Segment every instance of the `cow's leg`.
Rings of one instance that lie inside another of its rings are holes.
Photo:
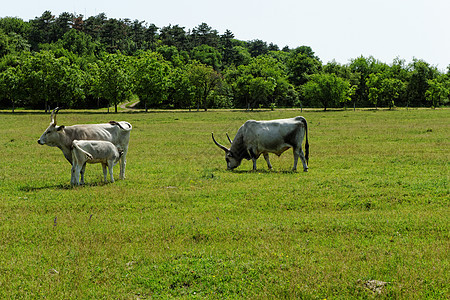
[[[294,149],[294,164],[293,171],[296,171],[297,167],[298,160],[299,156],[301,160],[303,165],[304,172],[306,172],[308,171],[308,167],[306,161],[306,159],[303,152],[301,147],[296,148],[298,149]]]
[[[104,178],[104,181],[106,184],[107,180],[107,165],[106,163],[102,163],[102,166]]]
[[[78,164],[74,164],[73,167],[73,180],[74,178],[73,184],[76,185],[80,185],[80,172],[82,168],[83,167]],[[82,182],[81,184],[83,184]]]
[[[263,154],[266,161],[269,169],[272,169],[272,166],[269,159],[269,154],[267,153],[265,153]]]
[[[304,172],[307,172],[308,171],[308,167],[307,165],[305,156],[302,150],[300,148],[300,158],[302,162],[304,170]]]
[[[120,159],[120,174],[119,178],[121,179],[125,179],[125,173],[126,161],[126,157],[128,149],[127,148],[123,150],[123,153]]]
[[[81,167],[80,166],[78,170],[78,174],[77,178],[79,178],[81,173],[81,179],[79,183],[79,184],[83,185],[85,184],[84,177],[86,166],[86,162],[84,162],[84,163]]]
[[[299,155],[297,151],[294,148],[293,152],[294,158],[294,162],[292,171],[295,171],[293,172],[297,171],[297,167]]]
[[[77,185],[77,182],[79,178],[76,177],[77,175],[76,169],[76,165],[74,163],[71,168],[71,182],[70,180],[71,185]]]
[[[113,161],[108,161],[108,167],[110,176],[110,180],[113,184],[114,181],[113,172],[113,165],[114,167]]]

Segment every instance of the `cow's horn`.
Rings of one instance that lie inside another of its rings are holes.
[[[224,146],[218,143],[215,139],[213,133],[212,134],[212,138],[215,144],[220,148],[226,152],[229,152],[230,150]]]
[[[56,115],[59,110],[59,107],[57,107],[52,111],[51,116],[51,123],[55,125],[56,125]]]
[[[228,139],[230,142],[230,144],[234,144],[233,143],[228,135],[228,131],[226,134]]]

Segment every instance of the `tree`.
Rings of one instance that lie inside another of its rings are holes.
[[[170,66],[159,53],[143,52],[138,58],[136,62],[135,72],[133,77],[135,80],[134,90],[144,104],[147,112],[147,104],[152,105],[158,105],[167,99],[168,93],[169,78]]]
[[[414,59],[410,66],[412,70],[409,82],[407,86],[407,93],[412,105],[417,106],[421,106],[427,104],[426,92],[429,88],[429,80],[435,79],[438,73],[436,68],[430,66],[429,64],[422,60]]]
[[[131,67],[129,61],[126,56],[119,53],[114,54],[106,54],[99,62],[99,94],[104,98],[108,100],[110,105],[114,105],[116,114],[118,104],[122,101],[128,99],[131,94],[132,87],[131,78]]]
[[[12,108],[12,112],[14,112],[16,105],[17,101],[21,95],[22,91],[22,77],[20,67],[10,67],[5,71],[0,73],[0,95],[2,95],[11,102]]]
[[[44,99],[45,110],[49,110],[49,105],[54,105],[59,106],[62,104],[69,106],[74,102],[83,99],[85,94],[84,91],[85,77],[79,67],[71,63],[68,58],[64,56],[56,58],[53,51],[41,51],[33,55],[23,56],[23,63],[24,84],[27,90],[27,94],[31,97],[29,104],[36,106],[40,106],[44,103],[40,102]]]
[[[221,81],[221,75],[215,71],[211,67],[195,61],[188,67],[188,77],[193,88],[194,94],[197,101],[197,112],[202,104],[205,110],[207,112],[208,104],[208,98],[212,91],[216,89]]]
[[[249,42],[248,42],[247,46],[248,45],[249,52],[253,58],[254,57],[255,57],[266,54],[268,52],[268,48],[267,43],[261,40],[257,39]]]
[[[234,35],[230,30],[226,30],[224,34],[220,37],[222,46],[221,51],[223,59],[223,64],[227,66],[231,65],[233,62],[233,58],[236,54],[236,51],[233,44]]]
[[[175,46],[177,49],[182,50],[188,50],[191,48],[189,43],[188,42],[187,35],[183,27],[176,25],[175,26],[169,25],[170,26],[163,27],[161,28],[160,33],[160,37],[162,44],[169,46]]]
[[[256,58],[251,58],[249,65],[241,65],[236,68],[230,68],[224,73],[230,95],[237,107],[244,107],[247,109],[251,109],[258,105],[267,106],[273,106],[283,97],[288,95],[292,98],[294,96],[296,102],[296,96],[293,90],[293,86],[289,84],[284,68],[277,59],[269,55],[264,55]]]
[[[5,18],[0,18],[0,29],[1,29],[7,34],[14,33],[22,36],[23,37],[27,37],[30,30],[31,26],[29,22],[26,22],[19,18],[13,17],[3,17]]]
[[[269,100],[273,94],[275,90],[276,85],[276,81],[274,78],[270,77],[265,78],[261,77],[256,77],[250,79],[248,83],[249,98],[250,102],[248,104],[247,109],[252,108],[259,102],[261,106],[265,104],[267,105]]]
[[[217,30],[214,30],[209,26],[205,23],[203,23],[193,29],[191,35],[192,45],[193,47],[197,47],[203,45],[207,45],[214,48],[217,48],[219,44],[220,37],[218,34]]]
[[[0,18],[0,57],[5,54],[10,53],[25,51],[29,51],[30,47],[27,38],[30,28],[30,24],[28,22],[24,22],[22,19],[10,17],[6,17],[4,18]]]
[[[355,74],[354,77],[358,78],[356,81],[352,80],[352,85],[356,85],[354,100],[355,106],[357,102],[364,106],[373,102],[369,100],[369,90],[367,86],[367,81],[370,75],[374,73],[383,73],[387,69],[387,65],[381,63],[371,56],[367,58],[362,56],[352,60],[349,66],[352,73]]]
[[[7,35],[0,29],[0,58],[4,56],[10,52],[9,41],[9,39]]]
[[[321,67],[321,62],[315,58],[314,58],[307,54],[300,52],[293,52],[287,62],[287,66],[290,80],[294,85],[299,86],[303,85],[307,82],[310,75],[318,73]]]
[[[33,50],[36,51],[39,49],[39,44],[48,43],[54,42],[55,35],[53,33],[53,23],[55,22],[55,18],[50,11],[45,11],[41,16],[34,19],[30,21],[31,26],[29,34],[29,41]]]
[[[195,93],[194,88],[191,83],[189,79],[189,75],[186,67],[181,67],[179,68],[171,68],[168,90],[168,96],[169,104],[174,108],[189,108],[191,111],[191,107],[194,103],[195,97]]]
[[[191,59],[196,60],[204,64],[211,66],[214,70],[219,71],[222,65],[222,57],[218,50],[217,49],[212,47],[205,44],[204,44],[194,48],[191,52]]]
[[[101,13],[96,16],[92,16],[86,19],[83,24],[83,31],[87,34],[91,36],[95,41],[100,41],[101,37],[102,28],[104,25],[107,19],[106,15],[103,13]]]
[[[122,20],[112,19],[106,20],[101,28],[100,33],[101,43],[106,45],[106,50],[110,53],[114,53],[117,51],[125,51],[126,54],[130,49],[130,44],[128,43],[132,40],[126,39],[129,35],[128,29],[125,23],[126,22]]]
[[[302,92],[304,97],[308,100],[313,103],[321,103],[325,111],[330,106],[345,102],[350,99],[350,94],[352,90],[348,81],[339,77],[334,74],[319,74],[321,73],[312,75],[310,80],[306,84],[302,86]]]
[[[382,82],[382,86],[384,105],[388,105],[389,109],[393,108],[395,104],[404,90],[404,85],[402,81],[398,79],[394,78],[384,78]]]
[[[449,102],[450,90],[450,82],[445,82],[445,75],[442,75],[435,79],[428,79],[427,83],[429,87],[425,94],[427,101],[431,103],[432,107],[434,108],[440,105],[446,104]]]
[[[52,33],[51,39],[52,41],[56,41],[63,37],[64,34],[71,30],[75,17],[73,14],[66,12],[62,12],[54,21],[51,25]]]
[[[80,56],[90,56],[94,55],[99,46],[97,43],[94,43],[92,37],[84,33],[74,29],[69,30],[71,31],[66,32],[63,36],[59,41],[59,43],[63,48],[68,50]]]
[[[323,66],[323,71],[326,73],[333,74],[346,80],[350,83],[351,89],[349,96],[350,95],[351,100],[353,104],[353,109],[356,110],[356,103],[358,99],[356,92],[359,82],[359,74],[357,73],[353,73],[350,69],[349,65],[341,65],[335,61],[334,60]]]

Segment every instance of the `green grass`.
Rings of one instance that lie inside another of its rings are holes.
[[[106,299],[211,298],[250,298],[345,299],[353,298],[448,299],[450,295],[448,282],[449,266],[449,195],[450,109],[334,111],[330,112],[286,110],[251,112],[234,111],[129,113],[114,114],[60,111],[57,123],[61,125],[127,120],[133,124],[125,181],[118,180],[113,184],[102,184],[101,165],[87,165],[85,187],[69,187],[70,167],[59,149],[38,145],[37,140],[49,124],[50,115],[28,112],[0,115],[0,298]],[[258,160],[258,171],[251,173],[252,163],[246,160],[235,172],[227,171],[223,152],[213,144],[210,135],[213,130],[218,141],[227,145],[226,132],[232,136],[247,119],[271,119],[302,115],[309,121],[310,157],[309,172],[292,173],[292,150],[279,157],[270,155],[274,171],[268,171],[263,157]],[[367,279],[389,282],[379,296],[362,285]],[[115,166],[116,180],[120,168]]]

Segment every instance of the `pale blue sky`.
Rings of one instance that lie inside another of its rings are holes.
[[[15,16],[28,20],[41,15],[46,9],[57,15],[66,11],[87,16],[96,15],[103,12],[110,18],[126,18],[154,23],[159,28],[170,24],[183,26],[186,30],[194,28],[203,22],[222,33],[227,29],[231,30],[237,39],[246,40],[259,39],[276,44],[281,48],[287,45],[292,48],[304,45],[310,46],[325,64],[334,59],[338,62],[344,64],[361,55],[366,56],[372,55],[383,62],[390,63],[398,56],[408,63],[415,57],[424,60],[444,71],[450,63],[450,0],[284,0],[273,1],[265,0],[229,0],[220,2],[212,0],[162,0],[158,1],[126,0],[71,0],[67,1],[55,0],[6,0],[1,6],[0,17]]]

